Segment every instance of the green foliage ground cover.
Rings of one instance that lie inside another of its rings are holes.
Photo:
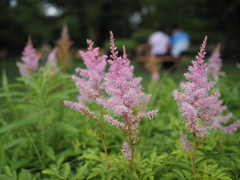
[[[26,80],[10,73],[10,69],[16,67],[6,65],[1,75],[0,108],[0,180],[51,180],[66,179],[70,180],[93,179],[120,179],[131,179],[128,163],[121,151],[121,145],[125,138],[125,134],[104,121],[103,128],[109,154],[110,168],[108,168],[102,146],[97,123],[83,115],[63,105],[63,100],[77,101],[78,92],[71,78],[76,67],[83,67],[81,60],[76,60],[71,70],[66,73],[61,73],[53,78],[48,78],[48,71],[40,72],[36,76],[32,76],[25,84]],[[211,130],[207,141],[201,145],[197,153],[197,175],[193,178],[190,156],[183,148],[179,136],[179,130],[186,130],[184,122],[180,119],[178,109],[171,92],[179,87],[179,81],[184,81],[182,74],[186,71],[189,61],[184,62],[182,71],[178,73],[174,72],[163,72],[159,81],[152,81],[149,74],[143,71],[137,62],[131,61],[135,68],[135,76],[143,77],[142,84],[145,92],[153,95],[148,105],[148,110],[159,109],[159,115],[150,120],[146,118],[140,122],[139,136],[140,140],[138,144],[134,164],[135,179],[161,179],[165,180],[195,179],[240,179],[240,149],[239,130],[231,135],[225,135],[222,131]],[[220,79],[216,86],[221,90],[221,98],[234,114],[232,121],[240,118],[239,108],[240,82],[239,76],[240,70],[233,65],[223,66],[223,71],[227,72],[227,76]],[[93,111],[98,112],[98,105],[91,103],[87,105]],[[193,141],[190,135],[188,140]]]

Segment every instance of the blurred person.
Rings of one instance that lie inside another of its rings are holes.
[[[172,33],[170,41],[171,46],[170,55],[176,58],[178,58],[182,55],[187,55],[190,43],[190,39],[188,34],[180,29],[180,27],[176,24],[172,26]],[[175,62],[173,61],[171,62],[164,62],[163,65],[165,69],[169,69],[175,65]]]
[[[146,67],[148,70],[148,71],[152,72],[152,79],[155,80],[159,79],[160,76],[159,71],[161,67],[157,62],[155,62],[154,56],[164,56],[169,54],[170,43],[170,39],[169,35],[166,34],[161,27],[158,27],[156,31],[157,32],[155,32],[149,36],[148,41],[148,43],[150,47],[150,57],[147,63],[146,62]]]
[[[161,27],[158,27],[156,32],[155,32],[149,36],[148,41],[148,43],[150,47],[150,55],[161,56],[168,55],[169,53],[170,41],[170,37],[163,31]]]
[[[173,25],[172,27],[171,44],[171,50],[170,54],[174,57],[180,57],[182,55],[187,54],[188,48],[189,50],[190,40],[189,35],[185,32],[180,29],[178,25]]]

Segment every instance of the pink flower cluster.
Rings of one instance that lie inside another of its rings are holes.
[[[180,132],[180,138],[182,142],[183,146],[184,147],[186,151],[188,151],[192,149],[192,147],[189,141],[187,140],[186,135],[185,136],[181,130]]]
[[[232,131],[237,131],[237,127],[240,127],[240,120],[238,120],[233,123],[227,126],[222,128],[225,134],[231,134],[234,132]]]
[[[222,66],[222,59],[220,57],[220,45],[219,43],[213,52],[210,58],[209,57],[209,62],[208,66],[209,68],[209,72],[208,74],[216,81],[218,81],[220,75],[223,76],[226,74],[224,72],[220,72],[220,70]]]
[[[48,58],[46,63],[50,65],[52,68],[53,69],[57,69],[58,65],[57,64],[57,48],[53,48],[55,49],[51,49],[53,50],[49,53]]]
[[[212,89],[216,82],[208,82],[207,76],[208,70],[207,65],[203,59],[206,53],[205,49],[207,38],[206,36],[200,48],[200,51],[196,57],[197,61],[192,61],[192,65],[188,68],[190,72],[184,74],[184,75],[188,82],[182,82],[180,85],[181,91],[175,90],[173,93],[175,100],[176,100],[180,110],[182,113],[181,117],[186,123],[188,127],[188,133],[192,133],[201,138],[205,138],[208,134],[207,130],[210,130],[214,121],[214,118],[216,114],[216,110],[215,105],[218,101],[218,98],[220,95],[219,91],[215,89],[213,91]]]
[[[78,98],[79,100],[79,105],[76,103],[69,101],[64,101],[64,104],[91,117],[93,117],[93,112],[90,112],[88,108],[84,105],[84,102],[89,101],[95,101],[95,100],[103,95],[104,86],[102,84],[105,68],[107,64],[106,60],[107,56],[106,55],[100,56],[99,55],[99,48],[93,48],[93,43],[91,40],[87,40],[88,46],[89,44],[88,51],[86,52],[80,51],[80,53],[82,57],[87,69],[83,69],[79,68],[76,69],[76,72],[79,73],[80,77],[74,76],[72,76],[73,81],[74,80],[77,87],[80,91],[80,94]]]
[[[124,153],[124,155],[127,160],[131,160],[132,158],[132,152],[127,142],[124,141],[122,148],[122,150]]]
[[[76,71],[81,77],[74,76],[72,77],[80,91],[79,103],[75,103],[70,101],[64,101],[65,105],[70,107],[85,114],[90,118],[97,119],[94,113],[87,108],[83,103],[88,100],[94,101],[103,106],[104,108],[109,109],[119,117],[122,118],[122,122],[114,118],[110,115],[104,115],[104,118],[111,124],[127,134],[131,149],[126,141],[123,143],[122,150],[125,154],[126,159],[131,160],[132,158],[132,145],[138,143],[138,132],[139,122],[142,118],[155,116],[159,110],[156,110],[145,112],[147,103],[152,95],[147,95],[142,92],[142,87],[140,84],[142,78],[133,78],[133,71],[134,67],[130,65],[130,60],[128,59],[124,47],[124,53],[122,57],[118,57],[118,52],[116,49],[114,42],[113,34],[111,33],[110,39],[111,43],[111,53],[110,57],[113,60],[108,60],[109,68],[109,73],[104,73],[107,64],[106,60],[107,56],[98,56],[98,48],[92,49],[93,43],[89,39],[87,42],[89,46],[87,53],[82,51],[80,53],[83,59],[87,69],[83,69],[77,68]],[[106,98],[103,93],[108,94]]]
[[[138,142],[138,136],[137,138],[139,122],[141,118],[156,116],[157,110],[147,112],[143,112],[146,110],[146,105],[151,95],[147,95],[142,92],[142,87],[140,84],[142,78],[139,77],[135,78],[133,76],[133,71],[134,67],[130,65],[130,61],[127,56],[124,48],[124,52],[123,57],[118,57],[118,52],[116,49],[114,42],[113,34],[111,33],[110,39],[111,43],[111,51],[112,55],[110,57],[114,60],[109,60],[108,62],[110,65],[109,72],[105,76],[103,85],[109,97],[105,98],[98,98],[97,102],[113,112],[119,117],[122,117],[123,121],[124,122],[120,122],[109,115],[104,116],[106,120],[116,127],[129,135],[129,134],[133,135],[134,143]]]
[[[29,78],[29,76],[24,72],[26,71],[30,73],[30,74],[34,74],[37,70],[38,68],[38,64],[41,56],[36,54],[36,49],[34,49],[31,40],[31,39],[29,36],[28,43],[24,49],[21,60],[24,62],[17,62],[17,65],[20,67],[19,70],[22,77]]]
[[[228,122],[231,117],[232,119],[233,114],[231,112],[224,116],[221,116],[221,115],[227,108],[227,106],[223,106],[222,103],[224,102],[219,100],[216,104],[215,106],[217,111],[215,116],[214,119],[213,125],[212,125],[214,129],[219,129],[224,130],[222,131],[226,134],[232,134],[234,130],[235,131],[238,129],[236,128],[240,126],[240,120],[238,120],[231,124],[225,127],[221,124],[223,123],[227,123]]]

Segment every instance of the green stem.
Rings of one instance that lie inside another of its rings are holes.
[[[127,129],[127,134],[128,138],[131,151],[131,155],[132,155],[131,159],[129,161],[129,167],[131,174],[132,180],[134,180],[133,169],[133,165],[134,153],[136,145],[134,147],[133,145],[131,137],[131,126],[128,120],[129,119],[126,119],[127,125],[128,131]]]
[[[219,150],[221,155],[223,153],[223,149],[222,151],[223,147],[222,149],[223,143],[223,142],[220,129],[218,129],[219,143]]]
[[[192,165],[193,173],[195,176],[197,172],[196,171],[196,161],[195,163],[196,159],[196,155],[197,147],[198,146],[196,140],[196,134],[193,134],[194,138],[194,145],[192,153],[192,158],[191,156]],[[193,179],[196,180],[196,178]]]
[[[100,117],[99,126],[100,132],[102,143],[104,150],[106,158],[106,163],[107,161],[108,168],[110,168],[110,165],[108,159],[108,155],[107,148],[105,142],[105,136],[104,135],[102,126],[103,122],[103,110],[101,105],[99,105]]]
[[[40,162],[42,166],[42,169],[45,169],[45,166],[39,152],[37,147],[35,143],[34,142],[34,141],[29,132],[26,128],[25,131],[27,134],[30,140],[31,141],[34,148],[38,157]]]

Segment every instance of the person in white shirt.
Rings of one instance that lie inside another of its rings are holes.
[[[170,38],[167,34],[163,32],[161,28],[158,28],[158,30],[149,36],[148,41],[149,46],[150,44],[150,51],[151,55],[161,56],[168,55],[169,51],[170,43]]]

